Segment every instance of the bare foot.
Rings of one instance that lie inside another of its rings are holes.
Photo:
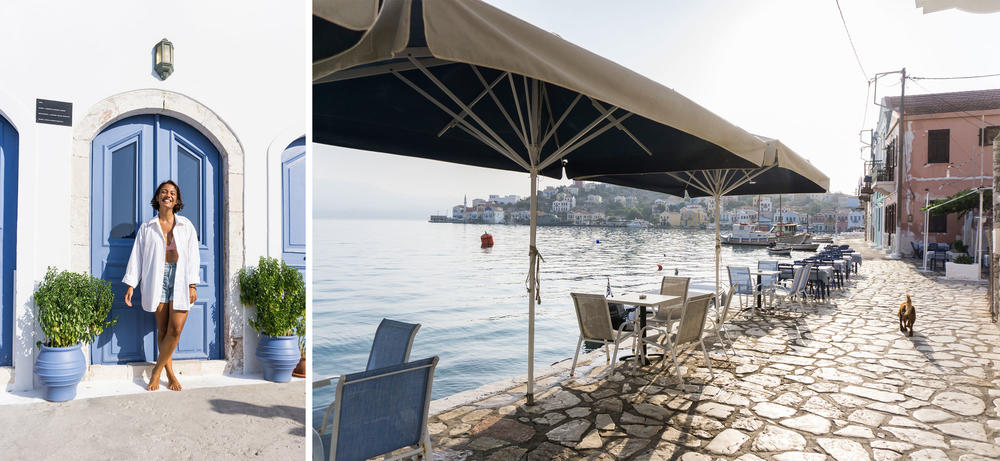
[[[146,390],[155,391],[159,389],[159,385],[160,371],[154,370],[151,374],[150,380]]]
[[[168,383],[168,389],[175,391],[179,391],[183,389],[177,378],[172,371],[172,370],[167,369]]]

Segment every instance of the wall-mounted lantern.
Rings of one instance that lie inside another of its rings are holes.
[[[174,49],[172,43],[164,37],[154,48],[154,70],[162,81],[171,75],[174,69],[173,63],[174,61]]]

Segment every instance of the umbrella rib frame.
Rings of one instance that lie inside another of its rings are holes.
[[[608,118],[610,122],[632,139],[635,143],[647,153],[647,155],[652,156],[652,152],[642,143],[639,141],[635,135],[620,123],[625,119],[617,119],[610,115]],[[593,106],[600,111],[604,110],[603,106],[597,101],[592,98],[589,98]]]
[[[605,109],[599,101],[587,96],[599,114],[595,119],[543,160],[539,157],[542,150],[584,95],[579,92],[557,120],[553,122],[551,109],[545,96],[545,88],[538,79],[531,79],[531,89],[527,77],[523,77],[525,105],[531,110],[522,111],[522,102],[511,72],[504,72],[489,84],[475,65],[469,64],[485,89],[469,103],[465,103],[431,72],[428,67],[412,53],[407,53],[408,69],[398,69],[399,65],[385,67],[388,71],[451,117],[451,121],[437,134],[439,138],[451,128],[456,126],[528,171],[534,167],[542,171],[613,127],[622,131],[650,156],[652,152],[622,123],[634,114],[630,112],[617,117],[612,114],[621,108],[613,105]],[[525,162],[510,145],[484,122],[472,109],[488,94],[528,152],[529,162]],[[402,74],[403,70],[419,70],[461,110],[457,113]],[[503,106],[493,90],[506,75],[509,83],[520,126],[519,131],[511,115]],[[549,127],[538,142],[541,131],[541,108],[543,98],[549,110]],[[478,126],[473,125],[466,118],[471,118]],[[528,119],[527,127],[524,120],[525,112]],[[609,122],[597,128],[604,121]],[[435,60],[435,65],[442,65]]]
[[[414,57],[408,55],[408,60],[416,67],[456,104],[464,110],[470,118],[471,118],[499,144],[505,148],[509,152],[515,152],[512,148],[484,122],[481,119],[478,115],[449,89],[435,76],[425,67],[420,64]],[[454,115],[451,116],[457,120],[464,121],[464,118],[460,119]]]
[[[758,168],[720,169],[676,172],[665,172],[670,176],[679,181],[713,196],[715,207],[715,270],[715,291],[717,301],[720,294],[719,270],[721,257],[721,243],[719,227],[719,221],[721,209],[721,197],[731,192],[740,186],[749,183],[757,177],[775,167],[776,163]],[[703,181],[697,177],[697,173],[701,173]],[[687,175],[686,180],[681,174]]]

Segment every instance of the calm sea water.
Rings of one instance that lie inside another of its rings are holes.
[[[375,330],[382,317],[421,324],[410,358],[440,357],[433,385],[433,398],[440,398],[491,382],[527,373],[527,296],[525,282],[528,266],[529,226],[452,224],[414,221],[336,220],[314,220],[313,300],[314,376],[320,377],[364,371]],[[578,333],[570,292],[604,293],[609,279],[613,292],[658,291],[661,276],[675,273],[692,278],[692,285],[714,286],[713,231],[611,228],[539,227],[536,244],[545,260],[541,267],[541,304],[536,306],[535,365],[537,369],[573,356]],[[722,247],[722,281],[726,280],[725,264],[755,265],[758,259],[771,259],[763,249]],[[325,387],[314,394],[314,409],[324,409],[333,399],[334,387]],[[496,243],[492,249],[480,249],[480,236],[486,229],[493,234]]]

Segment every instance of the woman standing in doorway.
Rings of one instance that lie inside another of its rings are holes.
[[[157,361],[151,373],[147,390],[158,390],[161,372],[166,369],[169,389],[179,391],[181,386],[172,368],[172,355],[177,346],[190,306],[197,300],[196,287],[199,282],[200,267],[199,244],[196,230],[188,219],[177,214],[183,209],[180,189],[174,181],[168,180],[158,186],[150,203],[157,215],[139,226],[123,280],[128,287],[125,296],[125,304],[131,307],[134,289],[141,280],[142,308],[148,312],[154,312],[157,325],[158,354]]]

